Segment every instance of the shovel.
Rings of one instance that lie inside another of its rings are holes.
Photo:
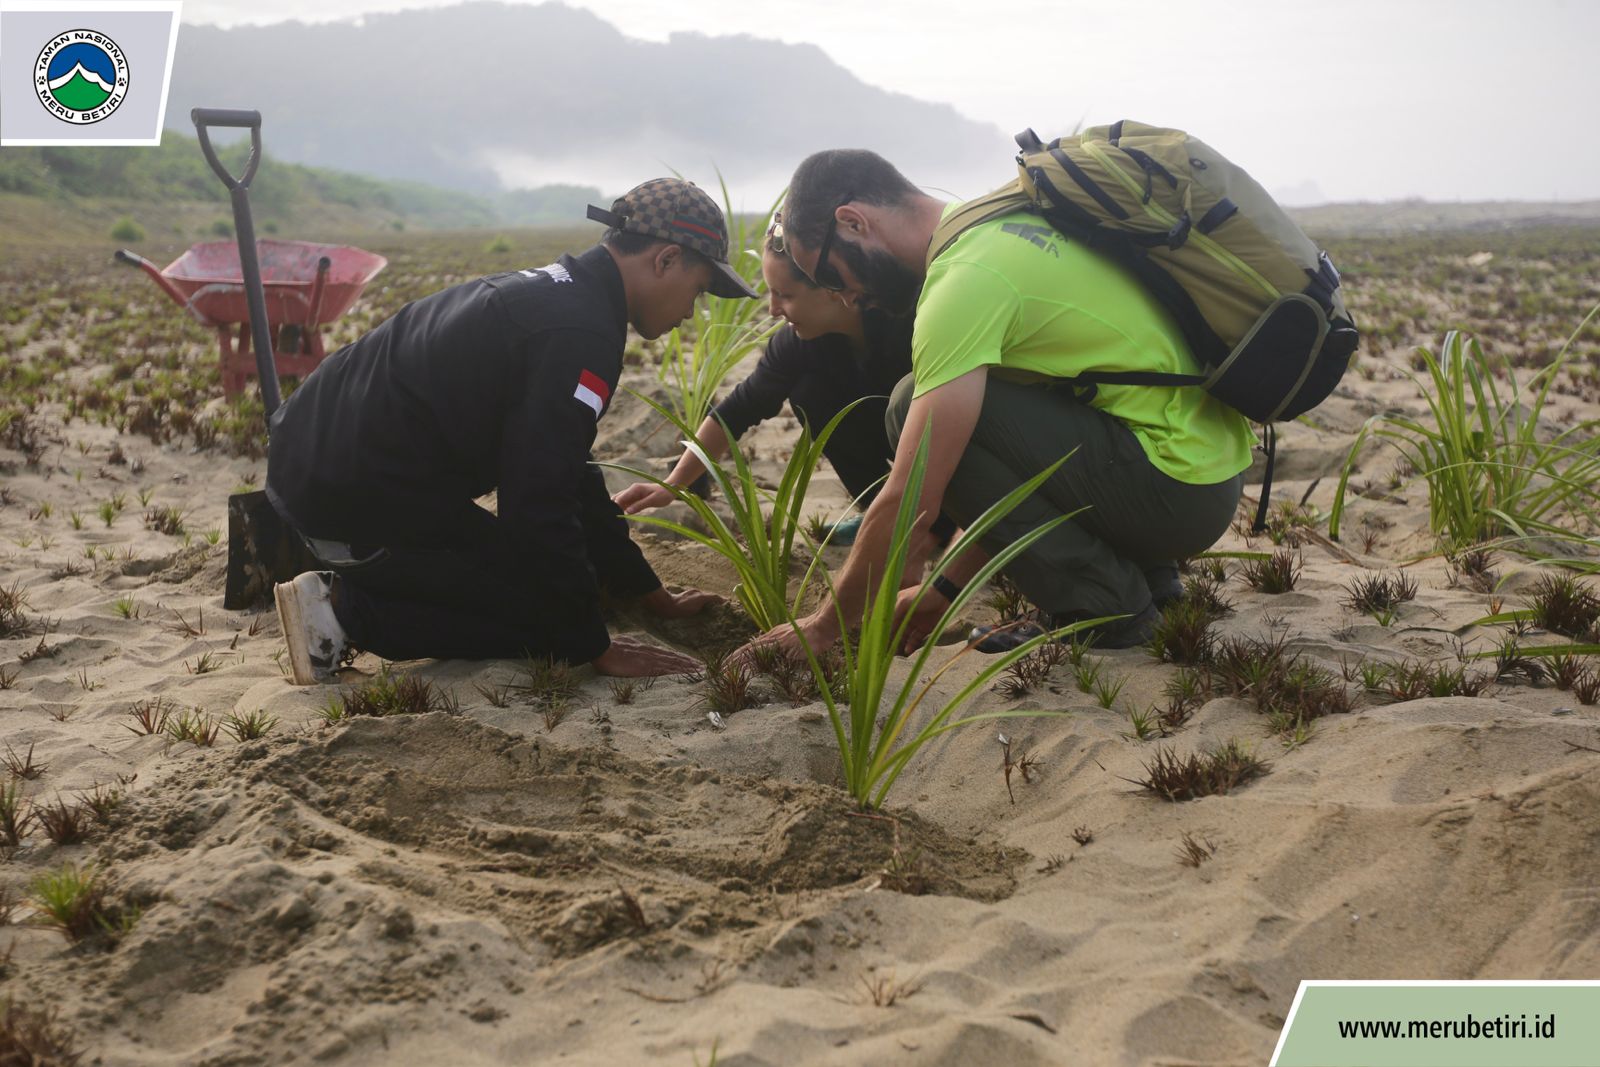
[[[194,108],[191,113],[202,151],[209,165],[230,191],[243,283],[248,308],[257,373],[269,434],[271,418],[281,401],[248,193],[261,157],[260,112],[252,110]],[[282,521],[262,490],[230,495],[228,503],[229,539],[224,609],[246,610],[270,599],[273,586],[317,565],[295,532]],[[209,138],[208,127],[249,128],[252,148],[241,175],[235,177],[217,157]]]

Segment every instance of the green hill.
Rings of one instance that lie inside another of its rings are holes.
[[[103,236],[117,218],[130,217],[155,238],[225,230],[232,224],[228,191],[206,163],[195,138],[168,129],[159,148],[10,147],[0,150],[0,225],[8,243],[33,244],[77,237]],[[600,190],[577,186],[550,186],[489,195],[472,194],[401,181],[385,181],[329,169],[281,162],[266,154],[249,189],[257,231],[288,233],[306,228],[358,232],[380,229],[461,229],[573,223],[582,220],[585,204],[601,200]],[[237,174],[248,156],[247,142],[219,147],[219,157]]]

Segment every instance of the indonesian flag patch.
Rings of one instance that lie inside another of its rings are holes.
[[[575,398],[592,409],[598,420],[610,396],[610,391],[604,380],[587,370],[582,370],[574,394]]]

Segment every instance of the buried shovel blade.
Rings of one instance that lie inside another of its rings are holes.
[[[229,543],[224,609],[243,610],[272,602],[273,584],[286,581],[305,571],[318,569],[318,565],[294,531],[284,522],[270,503],[265,492],[259,490],[230,496],[228,501]]]

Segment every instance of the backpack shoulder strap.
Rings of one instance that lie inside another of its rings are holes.
[[[1000,216],[1032,208],[1032,202],[1019,181],[1015,179],[1006,185],[990,193],[964,203],[944,217],[937,227],[930,242],[924,267],[930,267],[935,259],[950,247],[959,236],[970,228]]]

